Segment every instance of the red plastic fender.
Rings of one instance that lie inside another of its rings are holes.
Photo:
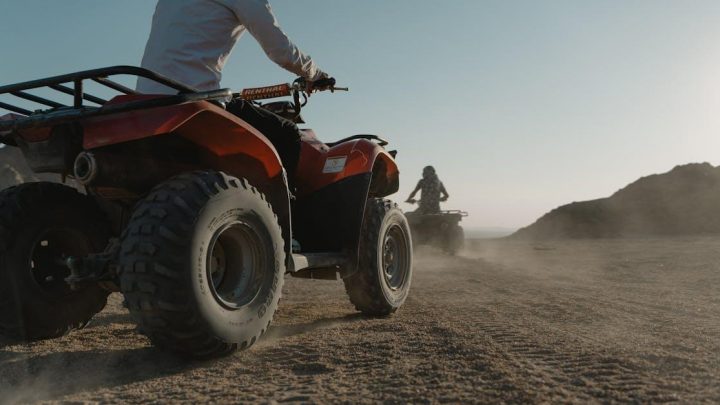
[[[317,140],[313,132],[309,130],[305,130],[303,135],[300,161],[298,166],[297,177],[298,194],[302,196],[311,193],[331,184],[352,176],[365,173],[372,173],[377,160],[381,159],[385,164],[386,169],[384,174],[387,178],[388,184],[399,175],[399,170],[393,158],[379,145],[369,140],[363,139],[358,139],[342,143],[329,148],[323,143]]]
[[[280,159],[275,149],[267,138],[243,120],[215,105],[206,101],[195,102],[141,110],[137,110],[86,119],[82,121],[84,132],[83,146],[86,150],[172,133],[177,134],[195,143],[221,158],[240,154],[249,156],[262,163],[268,178],[276,177],[282,170]],[[157,97],[150,95],[127,95],[114,98],[108,103],[121,103]]]

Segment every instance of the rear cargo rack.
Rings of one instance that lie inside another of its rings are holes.
[[[0,120],[0,142],[9,143],[13,141],[2,137],[9,135],[14,130],[31,127],[46,126],[86,117],[183,103],[192,101],[229,99],[232,95],[230,89],[224,89],[201,92],[147,69],[130,66],[115,66],[84,71],[14,84],[0,87],[0,96],[7,95],[47,107],[47,109],[33,111],[11,103],[0,102],[0,117],[3,109],[14,114],[8,119]],[[88,93],[83,88],[84,81],[88,80],[97,83],[123,95],[134,95],[143,94],[107,78],[115,75],[128,75],[146,78],[178,91],[178,95],[161,96],[135,101],[107,104],[108,100]],[[73,96],[72,106],[45,97],[41,97],[27,92],[27,90],[50,89],[60,94]],[[86,101],[95,105],[85,105]]]

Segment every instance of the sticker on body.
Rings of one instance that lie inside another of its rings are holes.
[[[341,156],[339,157],[331,157],[327,158],[323,169],[322,173],[339,173],[343,171],[346,165],[347,156]]]

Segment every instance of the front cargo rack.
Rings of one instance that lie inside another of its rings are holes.
[[[15,144],[9,136],[16,130],[26,128],[47,126],[88,117],[128,111],[132,110],[164,106],[202,100],[226,100],[232,97],[232,92],[228,89],[223,89],[201,92],[147,69],[131,66],[115,66],[89,70],[4,86],[0,86],[0,96],[9,95],[22,100],[33,102],[48,108],[32,111],[17,105],[0,101],[0,117],[3,109],[12,113],[0,120],[0,143]],[[136,95],[143,94],[107,78],[116,75],[127,75],[143,77],[178,91],[176,95],[161,96],[122,103],[110,103],[106,100],[86,92],[83,87],[84,81],[89,80],[124,95]],[[74,98],[72,106],[44,97],[26,92],[35,89],[53,89],[57,94],[70,95]],[[88,106],[86,102],[93,103]]]

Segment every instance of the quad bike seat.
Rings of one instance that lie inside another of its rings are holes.
[[[295,107],[294,103],[287,101],[278,101],[262,104],[261,107],[273,113],[293,122],[297,124],[304,124],[305,122],[300,114]]]
[[[342,139],[331,143],[326,143],[327,146],[332,147],[339,144],[353,140],[360,139],[366,139],[375,141],[381,146],[385,146],[389,142],[379,136],[370,134],[359,134],[348,137]]]

